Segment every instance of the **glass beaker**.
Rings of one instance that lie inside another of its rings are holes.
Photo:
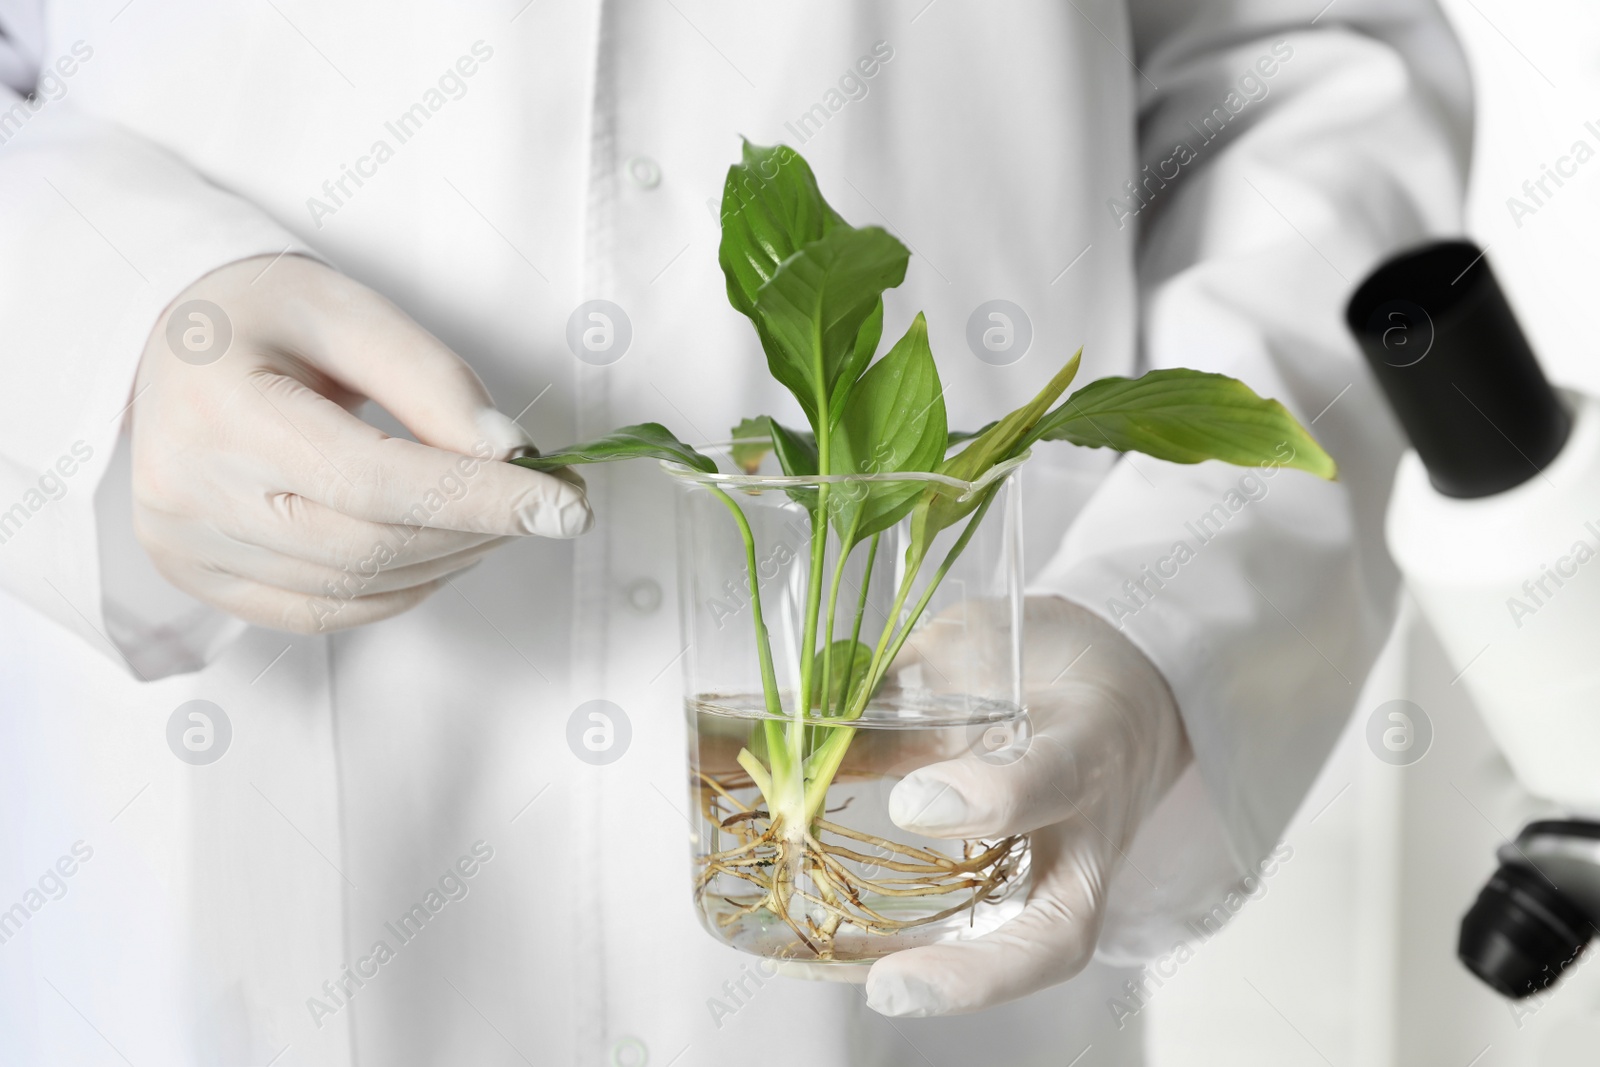
[[[712,935],[741,950],[775,959],[866,962],[906,947],[983,935],[1018,913],[1026,895],[1030,856],[1026,835],[967,840],[935,838],[904,830],[891,816],[894,785],[915,769],[949,759],[1013,760],[1028,740],[1021,665],[1023,583],[1019,476],[1021,457],[970,483],[928,473],[790,477],[779,474],[705,473],[667,462],[677,487],[679,568],[694,835],[694,898],[703,925]]]

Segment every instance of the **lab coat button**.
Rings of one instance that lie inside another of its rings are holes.
[[[630,583],[624,591],[625,600],[629,608],[642,615],[654,614],[659,609],[663,601],[663,590],[659,583],[652,579],[644,578]]]
[[[625,167],[628,176],[635,185],[642,189],[652,189],[659,185],[662,176],[660,167],[652,158],[642,155],[637,155],[628,160]]]

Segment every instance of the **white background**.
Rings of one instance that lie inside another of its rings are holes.
[[[1543,1002],[1514,1008],[1477,983],[1453,958],[1458,921],[1493,867],[1495,845],[1541,811],[1515,788],[1427,633],[1406,621],[1365,689],[1344,739],[1285,837],[1295,853],[1217,939],[1207,943],[1151,996],[1144,1013],[1156,1067],[1202,1064],[1346,1067],[1538,1067],[1600,1063],[1600,967],[1583,967]],[[1469,54],[1477,90],[1477,129],[1468,219],[1468,233],[1484,246],[1550,376],[1563,384],[1600,394],[1600,361],[1595,358],[1595,320],[1600,311],[1600,168],[1600,116],[1600,7],[1591,0],[1442,0]],[[1415,700],[1431,718],[1435,734],[1432,750],[1413,767],[1390,767],[1368,752],[1363,727],[1374,707],[1397,696]],[[1583,139],[1598,153],[1533,214],[1514,221],[1506,202]]]

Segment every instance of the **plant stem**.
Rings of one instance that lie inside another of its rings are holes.
[[[766,710],[771,714],[783,715],[776,681],[769,635],[764,619],[761,603],[760,580],[754,536],[747,518],[737,503],[722,488],[711,486],[711,492],[721,500],[731,512],[739,528],[745,549],[747,569],[751,587],[751,603]]]
[[[812,550],[810,570],[808,577],[806,610],[801,636],[801,674],[800,695],[793,710],[789,732],[789,756],[797,769],[803,757],[803,744],[805,720],[810,708],[814,691],[816,660],[816,637],[820,613],[828,529],[827,514],[828,483],[821,483],[818,488],[818,500],[813,519]],[[819,466],[825,469],[824,461],[819,461]]]
[[[719,487],[710,485],[710,491],[722,501],[730,511],[739,528],[744,545],[751,592],[751,604],[762,683],[764,702],[769,726],[776,720],[781,720],[784,714],[775,675],[770,640],[761,605],[760,580],[754,536],[747,518],[735,500]],[[776,731],[767,729],[769,757],[775,777],[789,770],[786,752],[781,751],[781,745],[774,744]]]
[[[880,666],[883,662],[885,651],[891,640],[905,603],[916,577],[920,571],[922,560],[918,559],[909,567],[900,584],[869,666],[867,693],[875,686],[875,682],[881,678]],[[865,700],[861,700],[862,707],[854,709],[857,714],[846,717],[856,718],[864,708]],[[914,616],[906,623],[907,627],[916,620]]]
[[[866,564],[854,617],[854,621],[851,636],[851,657],[840,689],[842,702],[841,707],[847,707],[850,699],[855,667],[855,650],[858,645],[880,534],[875,533],[870,540]]]
[[[828,789],[854,734],[854,729],[840,726],[833,729],[825,742],[810,756],[806,767],[808,782],[805,797],[805,806],[809,819],[821,810]],[[895,625],[920,568],[920,560],[910,568],[901,581],[868,672],[867,681],[859,701],[850,701],[843,718],[850,721],[860,716],[875,686],[874,680],[879,677],[878,664],[893,634]]]
[[[837,603],[844,570],[851,552],[856,545],[855,532],[865,508],[858,507],[848,533],[841,537],[839,549],[830,588],[823,634],[821,684],[819,688],[821,718],[828,718],[831,692],[833,638]],[[848,689],[841,692],[841,702],[848,696]],[[850,654],[853,666],[854,652],[853,648]]]
[[[920,565],[909,571],[897,594],[895,608],[891,613],[860,697],[851,702],[846,719],[854,720],[863,713],[872,693],[881,682],[948,571],[970,541],[994,497],[992,489],[973,513],[963,531],[940,564],[905,622],[884,655],[885,645],[891,638],[897,619]],[[808,822],[821,811],[829,787],[842,762],[855,733],[854,727],[836,727],[808,761],[809,781],[806,788],[805,805]]]
[[[970,541],[994,497],[992,490],[975,511],[963,531],[942,562],[916,605],[881,665],[881,670],[884,674],[903,646],[916,622],[921,616],[945,575]],[[875,674],[873,678],[874,685],[881,680],[881,674]]]
[[[821,599],[828,531],[829,483],[824,480],[818,483],[816,502],[812,514],[812,550],[805,616],[801,636],[800,662],[801,670],[800,691],[787,731],[787,774],[783,775],[784,785],[779,788],[799,802],[806,792],[803,774],[805,723],[811,704],[816,663],[816,635]],[[831,473],[830,435],[828,418],[829,398],[823,384],[826,379],[820,326],[813,324],[814,373],[817,386],[816,409],[819,414],[815,427],[818,453],[818,474],[824,478]],[[804,833],[804,825],[785,827],[787,834]],[[775,819],[780,817],[779,807],[788,808],[788,803],[781,803],[771,811]]]

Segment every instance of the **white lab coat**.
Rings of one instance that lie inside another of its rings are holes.
[[[39,96],[0,115],[0,513],[13,516],[0,549],[0,909],[22,904],[0,949],[0,1058],[13,1063],[258,1064],[1035,1064],[1139,1062],[1138,1017],[1113,1022],[1123,963],[1169,947],[1272,847],[1336,734],[1390,620],[1396,582],[1378,528],[1399,439],[1338,322],[1346,291],[1383,254],[1456,228],[1466,140],[1466,75],[1440,18],[1427,0],[1265,0],[791,3],[751,8],[696,0],[478,4],[124,1],[75,4],[0,2],[0,79]],[[124,415],[144,337],[175,293],[224,262],[289,249],[320,256],[385,294],[461,353],[544,446],[655,418],[690,438],[717,438],[742,415],[789,412],[717,270],[714,202],[741,135],[800,148],[847,219],[888,226],[915,250],[905,285],[888,296],[888,334],[925,309],[954,426],[975,425],[1025,399],[1081,343],[1085,379],[1174,364],[1230,372],[1290,404],[1342,464],[1336,486],[1290,471],[1237,491],[1246,472],[1043,446],[1026,479],[1031,581],[1115,618],[1164,671],[1181,703],[1197,762],[1142,833],[1120,878],[1099,961],[1078,981],[993,1012],[949,1020],[886,1022],[848,985],[745,979],[750,962],[702,933],[691,911],[669,485],[649,463],[586,471],[599,526],[576,544],[529,540],[506,548],[408,615],[329,639],[243,629],[163,586],[130,536]],[[624,307],[634,334],[625,358],[604,368],[575,360],[563,341],[570,312],[596,296]],[[979,362],[964,340],[972,309],[997,297],[1024,307],[1035,333],[1028,356],[1006,368]],[[576,760],[563,739],[571,709],[594,697],[614,701],[631,718],[631,749],[602,768]],[[168,749],[168,717],[191,698],[224,708],[233,740],[219,762],[195,767]],[[422,932],[403,942],[388,927],[418,903],[436,906]],[[1146,575],[1183,539],[1196,550],[1159,588]],[[1202,544],[1185,526],[1219,503],[1222,531]],[[877,72],[840,85],[876,47]],[[428,898],[458,861],[472,873]],[[418,103],[402,144],[391,124]]]

